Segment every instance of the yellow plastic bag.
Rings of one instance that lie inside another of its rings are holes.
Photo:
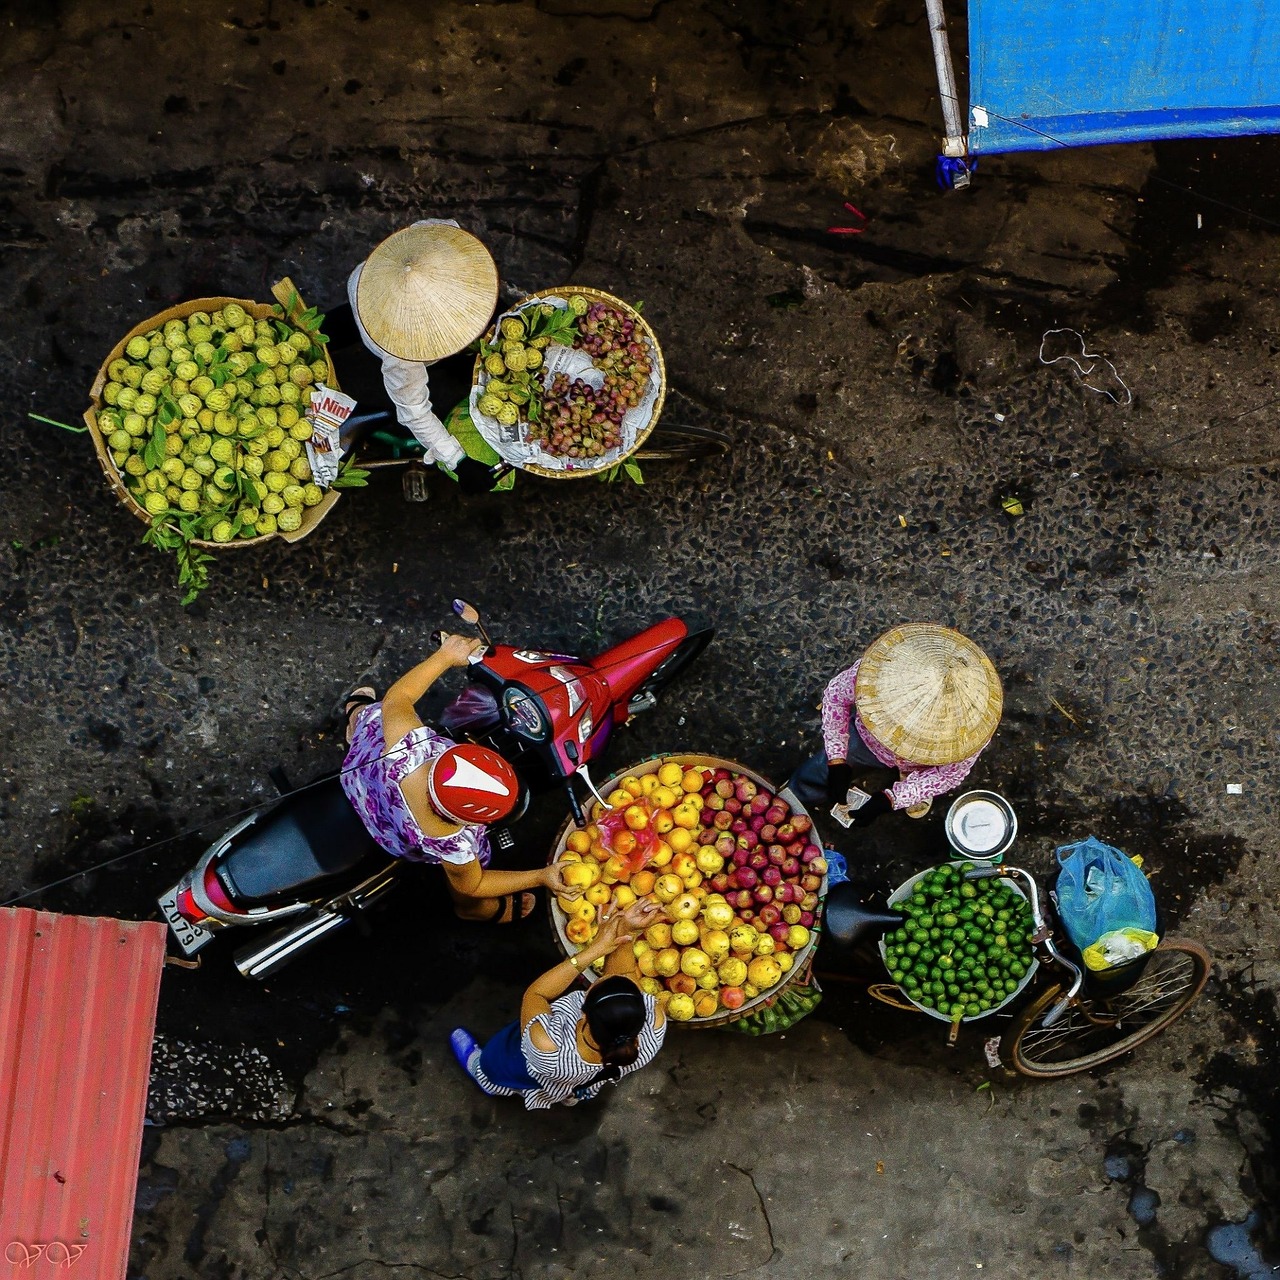
[[[1159,939],[1157,934],[1143,929],[1127,927],[1105,933],[1082,952],[1086,966],[1092,971],[1101,971],[1114,968],[1137,959],[1158,945]]]

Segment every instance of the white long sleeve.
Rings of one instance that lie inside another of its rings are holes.
[[[388,395],[395,405],[397,420],[423,445],[428,460],[439,462],[452,469],[465,455],[463,448],[449,433],[431,406],[427,363],[407,361],[388,353],[371,339],[360,320],[356,304],[356,290],[363,266],[362,262],[352,272],[348,281],[348,295],[357,328],[366,347],[380,358],[382,376]]]

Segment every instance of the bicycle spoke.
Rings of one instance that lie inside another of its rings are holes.
[[[1056,1002],[1057,993],[1050,993],[1027,1015],[1029,1019],[1016,1035],[1013,1050],[1019,1068],[1031,1074],[1064,1074],[1104,1062],[1145,1041],[1177,1017],[1195,1000],[1208,973],[1204,955],[1185,944],[1173,944],[1157,950],[1150,958],[1147,969],[1130,988],[1111,997],[1087,995],[1050,1027],[1040,1021]]]

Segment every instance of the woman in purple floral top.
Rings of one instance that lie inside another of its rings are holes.
[[[430,686],[449,669],[464,666],[484,645],[458,636],[444,636],[438,651],[393,684],[379,703],[372,688],[355,689],[347,703],[349,748],[341,778],[343,790],[375,839],[390,855],[443,866],[457,914],[463,919],[505,922],[528,915],[535,905],[532,890],[543,885],[555,893],[575,897],[580,892],[565,886],[559,864],[528,871],[489,870],[491,851],[484,824],[461,821],[441,811],[430,786],[432,766],[457,744],[420,720],[414,708]]]
[[[956,631],[932,624],[904,624],[879,637],[857,662],[828,681],[822,700],[824,751],[802,764],[788,784],[804,803],[843,803],[857,773],[872,797],[851,814],[856,825],[864,825],[880,814],[904,809],[910,816],[924,816],[934,797],[951,791],[963,783],[998,726],[1002,707],[1002,691],[997,671],[979,647]]]

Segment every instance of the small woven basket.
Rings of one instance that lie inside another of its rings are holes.
[[[661,349],[651,328],[641,314],[623,300],[602,291],[587,287],[566,285],[533,293],[521,301],[519,307],[550,297],[564,297],[577,293],[592,303],[603,303],[617,308],[634,321],[651,347],[659,380],[659,389],[649,421],[638,431],[632,448],[606,461],[590,462],[576,458],[572,469],[551,468],[538,463],[524,462],[514,464],[521,470],[551,479],[570,480],[599,474],[626,460],[642,446],[656,425],[664,404],[667,387],[665,364]],[[482,359],[477,355],[472,384],[479,384],[482,369]]]
[[[89,428],[97,457],[109,486],[130,513],[150,526],[152,517],[127,488],[112,458],[106,441],[98,425],[97,416],[103,406],[101,397],[111,363],[122,356],[129,341],[175,319],[184,319],[198,311],[211,313],[233,303],[239,304],[254,320],[276,317],[273,305],[238,298],[210,297],[184,302],[155,315],[135,326],[115,345],[104,361],[90,389],[90,405],[82,417]],[[340,490],[329,489],[321,503],[304,509],[299,529],[289,532],[282,531],[221,543],[205,540],[193,540],[193,545],[216,551],[259,545],[277,537],[292,543],[306,536],[323,520],[340,496]],[[290,297],[297,298],[288,278],[272,288],[288,310]],[[331,358],[325,348],[324,357],[329,369],[327,385],[339,390]]]

